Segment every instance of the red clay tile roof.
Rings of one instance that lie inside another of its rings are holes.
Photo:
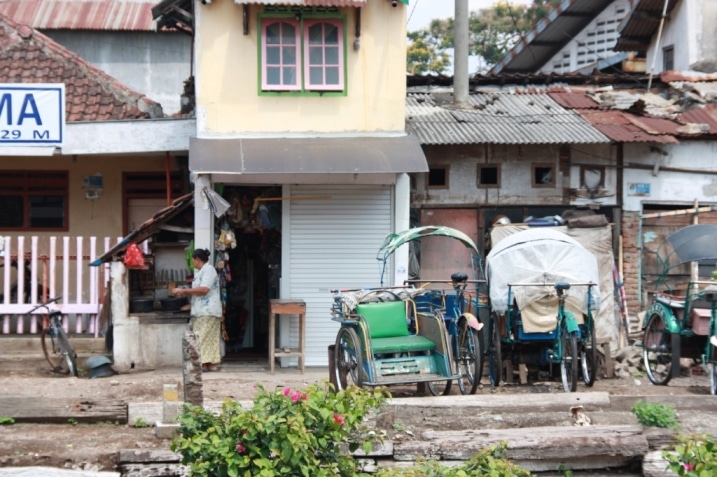
[[[90,30],[130,31],[156,31],[156,24],[152,18],[151,9],[155,2],[123,2],[108,0],[3,0],[0,3],[0,13],[20,24],[24,24],[40,30],[51,29]]]
[[[39,32],[25,25],[20,25],[0,15],[0,82],[9,83],[64,83],[66,94],[66,122],[146,119],[164,116],[160,104],[131,89]]]

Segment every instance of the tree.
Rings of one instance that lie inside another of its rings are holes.
[[[470,13],[469,22],[469,55],[482,57],[487,68],[500,60],[519,40],[527,32],[561,0],[534,0],[531,5],[516,4],[506,1],[502,1],[491,7]],[[454,21],[452,17],[444,20],[432,20],[428,28],[407,34],[411,42],[408,48],[408,71],[414,74],[422,74],[426,72],[442,73],[449,64],[447,51],[453,47],[454,33]]]
[[[422,75],[429,72],[439,74],[443,73],[450,64],[450,60],[449,56],[445,51],[445,47],[436,43],[437,38],[429,33],[428,29],[424,29],[417,31],[408,33],[408,37],[411,42],[408,47],[407,56],[408,68],[408,72],[413,75]]]

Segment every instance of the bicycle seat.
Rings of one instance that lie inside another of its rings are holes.
[[[456,272],[451,275],[451,280],[454,284],[467,282],[468,278],[467,274],[463,272]]]
[[[62,314],[61,311],[57,310],[54,310],[50,312],[49,315],[51,317],[57,316]]]
[[[556,282],[554,285],[555,289],[558,290],[567,290],[571,288],[571,284],[566,282]]]

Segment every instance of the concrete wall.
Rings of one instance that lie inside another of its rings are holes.
[[[260,37],[257,27],[257,14],[262,11],[262,6],[254,4],[250,5],[249,32],[246,36],[242,31],[242,6],[226,0],[198,6],[195,13],[197,21],[196,33],[197,122],[199,136],[225,137],[255,133],[299,133],[404,132],[405,102],[406,8],[401,4],[394,9],[388,1],[371,2],[361,10],[361,30],[360,47],[358,51],[352,48],[355,30],[355,16],[359,9],[349,8],[341,9],[341,13],[346,15],[346,32],[347,96],[330,97],[260,96],[258,90],[258,44]]]
[[[717,60],[717,32],[715,28],[715,22],[717,22],[717,3],[712,0],[681,0],[672,11],[664,25],[662,37],[658,46],[656,31],[652,43],[647,53],[648,72],[653,69],[653,58],[654,60],[654,72],[658,73],[664,70],[662,52],[664,47],[674,45],[674,69],[682,71],[689,70],[694,63],[709,59],[713,61]]]
[[[484,206],[533,205],[586,205],[590,203],[602,206],[617,205],[617,171],[615,167],[614,150],[611,145],[574,145],[569,148],[569,157],[561,159],[559,145],[536,146],[498,145],[478,145],[474,146],[424,146],[429,167],[449,165],[449,188],[426,188],[426,174],[415,174],[414,182],[413,206],[468,205]],[[574,197],[574,191],[580,187],[580,164],[605,165],[605,197],[592,200]],[[481,188],[477,186],[477,168],[479,164],[496,164],[500,166],[500,188]],[[533,164],[553,164],[557,175],[554,182],[556,187],[532,187]]]
[[[165,115],[170,116],[180,110],[180,97],[183,91],[183,83],[191,74],[191,48],[192,38],[188,35],[177,32],[170,33],[103,31],[69,31],[47,30],[43,33],[103,71],[136,91],[161,104]]]
[[[696,200],[703,202],[717,202],[717,175],[705,173],[704,171],[714,171],[715,158],[717,157],[717,143],[710,141],[686,141],[678,145],[663,145],[655,146],[639,143],[625,144],[624,149],[624,159],[625,160],[623,210],[641,212],[643,202],[655,202],[692,204]],[[631,184],[648,184],[649,194],[641,193],[646,187],[631,187]],[[664,170],[660,171],[659,167],[683,169],[683,172]],[[656,161],[660,161],[657,170],[654,168]],[[632,163],[643,168],[631,168]]]

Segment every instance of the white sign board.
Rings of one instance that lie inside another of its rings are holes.
[[[64,83],[54,84],[35,83],[31,84],[18,83],[16,84],[0,84],[0,146],[62,146],[64,140],[65,120],[65,87]]]

